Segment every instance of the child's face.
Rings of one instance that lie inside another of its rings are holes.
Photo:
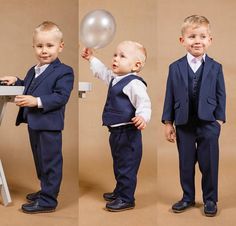
[[[208,48],[211,44],[212,40],[212,38],[209,33],[208,27],[206,25],[203,25],[199,26],[191,26],[187,27],[182,37],[180,37],[180,41],[183,46],[185,47],[187,51],[195,57],[199,57],[203,56],[206,52]]]
[[[36,34],[35,35],[33,39],[33,47],[35,51],[36,57],[39,62],[40,67],[41,66],[45,64],[49,64],[54,61],[62,50],[64,46],[64,44],[57,35],[54,31],[41,31]]]
[[[122,44],[119,44],[114,54],[112,61],[112,70],[115,74],[119,75],[123,75],[127,74],[131,72],[137,71],[138,67],[140,66],[136,55],[136,51],[135,47],[129,44],[125,43],[120,43]]]

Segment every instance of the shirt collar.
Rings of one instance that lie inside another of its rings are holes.
[[[137,75],[137,72],[133,72],[123,75],[117,75],[114,77],[119,79],[120,78],[121,79],[130,75]]]
[[[189,53],[187,53],[187,60],[190,65],[193,61],[193,59],[197,59],[196,60],[201,62],[204,61],[205,63],[206,54],[203,55],[202,59],[198,59],[194,57],[194,56]]]
[[[41,66],[37,65],[36,65],[34,69],[35,69],[35,73],[39,75],[40,74],[44,72],[49,65],[50,64],[45,64]]]
[[[130,73],[123,75],[120,76],[118,75],[115,76],[113,81],[112,84],[113,85],[114,85],[121,80],[126,77],[130,75],[137,75],[137,73],[135,72],[131,72],[133,73]]]
[[[133,72],[123,75],[117,75],[113,78],[117,81],[119,81],[124,78],[130,75],[137,75],[137,72]]]

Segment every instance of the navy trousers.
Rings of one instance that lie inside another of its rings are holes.
[[[134,202],[134,195],[136,187],[137,181],[137,175],[141,160],[142,156],[142,138],[141,131],[137,129],[132,124],[127,126],[121,126],[117,128],[109,128],[110,133],[110,137],[109,139],[113,161],[113,165],[114,173],[116,181],[116,186],[114,190],[114,193],[123,200],[127,202]]]
[[[41,188],[40,197],[38,200],[40,205],[47,207],[57,207],[57,198],[60,188],[62,177],[62,166],[63,162],[62,155],[62,135],[61,131],[46,131],[34,130],[29,127],[28,128],[30,141],[34,159],[37,175],[40,182]]]
[[[183,201],[195,201],[195,186],[194,182],[195,172],[195,165],[197,161],[202,175],[202,185],[203,199],[204,203],[209,200],[216,202],[218,201],[218,172],[219,152],[219,148],[218,141],[221,127],[217,121],[213,122],[209,122],[203,121],[198,120],[198,121],[189,123],[186,125],[176,126],[177,141],[177,145],[179,154],[179,160],[180,180],[183,192]]]

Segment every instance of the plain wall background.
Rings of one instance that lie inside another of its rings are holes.
[[[78,135],[78,87],[77,83],[78,67],[78,0],[44,0],[40,1],[32,0],[21,0],[23,1],[13,0],[10,1],[0,0],[0,27],[1,33],[0,40],[0,47],[1,51],[0,58],[0,76],[9,75],[15,75],[24,78],[29,68],[37,63],[32,46],[32,34],[35,27],[46,20],[51,20],[59,25],[64,35],[65,46],[64,50],[59,57],[61,61],[73,67],[75,76],[74,89],[68,104],[67,103],[65,126],[63,133],[64,174],[59,200],[64,200],[60,203],[61,207],[78,202]],[[8,103],[5,114],[0,129],[0,154],[9,186],[13,195],[20,190],[24,190],[24,193],[35,191],[38,187],[38,180],[37,180],[32,156],[28,137],[27,126],[22,124],[15,128],[15,121],[18,109],[13,103]],[[76,217],[78,213],[76,207],[71,213]],[[24,197],[21,198],[23,203]]]

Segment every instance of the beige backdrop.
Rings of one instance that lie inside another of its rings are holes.
[[[212,45],[209,49],[208,54],[216,60],[223,64],[223,69],[225,77],[227,96],[227,123],[222,126],[220,141],[220,164],[219,187],[219,215],[214,218],[205,218],[202,212],[202,197],[199,170],[196,166],[197,172],[196,184],[197,196],[196,194],[197,207],[182,214],[173,214],[170,210],[171,205],[181,198],[182,192],[179,184],[178,163],[178,158],[176,146],[165,141],[163,135],[163,125],[158,121],[158,197],[158,206],[157,213],[158,225],[176,225],[187,226],[202,225],[200,226],[211,225],[226,225],[228,226],[235,225],[236,221],[235,210],[236,212],[235,196],[236,198],[235,188],[236,184],[235,179],[235,164],[236,160],[235,149],[236,120],[235,116],[236,112],[236,101],[235,103],[236,94],[235,90],[236,84],[235,76],[236,70],[235,52],[236,46],[234,37],[236,29],[235,23],[236,19],[235,8],[236,10],[236,2],[232,0],[220,1],[222,0],[201,0],[197,1],[175,0],[158,0],[158,9],[157,13],[158,27],[158,49],[158,75],[160,82],[157,87],[161,101],[157,104],[160,106],[157,113],[159,119],[161,116],[164,97],[166,79],[168,71],[168,65],[185,54],[183,47],[179,44],[178,39],[180,32],[180,27],[184,18],[190,15],[195,14],[205,15],[210,20],[212,27],[213,41]]]
[[[83,0],[79,0],[79,21],[90,11],[96,9],[107,9],[114,17],[117,24],[117,29],[115,37],[111,44],[102,49],[96,50],[95,55],[109,66],[115,49],[118,43],[124,40],[134,40],[140,42],[147,48],[148,58],[147,62],[141,74],[148,84],[148,91],[153,103],[153,115],[152,120],[143,133],[143,157],[139,174],[136,196],[136,206],[135,210],[115,214],[104,211],[105,202],[102,198],[103,192],[113,191],[115,184],[112,167],[112,161],[108,141],[108,133],[107,128],[101,126],[101,115],[106,96],[107,90],[106,84],[92,77],[88,63],[80,58],[79,63],[79,75],[80,81],[88,81],[92,83],[93,89],[91,93],[88,93],[86,99],[79,99],[79,174],[80,188],[79,211],[79,226],[99,225],[103,226],[120,225],[124,226],[129,225],[156,225],[156,181],[157,175],[156,170],[157,154],[156,150],[157,140],[156,126],[158,121],[157,114],[158,105],[156,105],[158,96],[156,86],[158,77],[157,72],[157,32],[156,15],[157,9],[156,0],[148,0],[144,1],[130,0],[128,2],[124,0],[117,1],[103,0],[91,2]],[[80,43],[80,50],[84,44]]]
[[[19,211],[21,204],[25,202],[24,197],[26,193],[35,191],[39,188],[36,176],[28,138],[27,127],[23,125],[15,127],[15,120],[18,109],[14,104],[8,104],[2,124],[0,128],[0,153],[13,201],[13,204],[7,208],[0,205],[1,225],[8,225],[28,226],[35,225],[64,225],[77,225],[78,209],[78,191],[77,187],[78,181],[77,168],[78,144],[78,98],[77,93],[78,45],[78,0],[44,0],[40,1],[32,0],[14,0],[8,1],[4,0],[0,0],[0,28],[1,32],[0,41],[1,50],[0,59],[0,76],[7,75],[16,75],[23,78],[30,67],[37,63],[34,56],[32,45],[32,33],[34,28],[42,22],[46,20],[52,20],[60,26],[64,34],[65,47],[60,59],[65,63],[73,67],[75,72],[76,80],[73,93],[67,106],[66,115],[65,129],[63,133],[64,175],[59,201],[58,211],[50,215],[40,215],[30,216],[22,213]]]

